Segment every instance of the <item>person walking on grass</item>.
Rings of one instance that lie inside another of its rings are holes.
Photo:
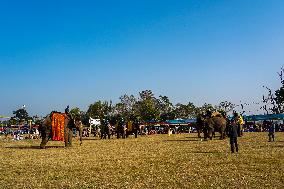
[[[233,118],[231,121],[231,124],[229,124],[228,133],[228,135],[230,139],[230,145],[231,151],[233,154],[236,150],[237,153],[239,151],[238,146],[237,140],[238,136],[238,127],[237,118]]]

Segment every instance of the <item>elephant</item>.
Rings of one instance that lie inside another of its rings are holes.
[[[134,121],[131,120],[126,123],[126,128],[125,135],[126,133],[126,138],[130,135],[134,134],[136,139],[138,137],[138,133],[140,129],[140,122],[138,120],[134,120]]]
[[[201,132],[204,132],[205,126],[204,128],[205,125],[203,115],[202,117],[201,115],[197,117],[196,120],[195,127],[198,133],[198,138],[201,138]]]
[[[110,121],[108,121],[104,119],[102,120],[101,121],[101,133],[100,138],[102,139],[106,139],[107,137],[109,140],[112,132],[112,128],[109,122]]]
[[[206,118],[205,121],[204,139],[206,140],[209,136],[210,140],[212,140],[212,134],[215,132],[219,132],[221,134],[220,138],[221,140],[225,138],[227,124],[227,120],[223,117],[209,117],[211,118]]]
[[[126,127],[122,124],[124,123],[120,123],[118,122],[116,126],[117,139],[119,139],[121,136],[124,140],[126,137]]]
[[[82,145],[82,141],[83,125],[79,118],[75,118],[74,120],[70,114],[64,114],[57,112],[52,112],[44,119],[40,129],[41,133],[42,140],[40,146],[41,149],[45,149],[45,147],[48,141],[52,136],[51,137],[52,131],[52,118],[54,113],[58,113],[64,116],[64,137],[65,147],[69,147],[72,146],[73,128],[77,128],[75,129],[79,131],[80,143],[80,145]]]

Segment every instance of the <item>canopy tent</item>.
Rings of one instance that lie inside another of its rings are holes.
[[[175,126],[186,125],[187,127],[188,123],[184,120],[167,120],[166,122],[170,125]]]
[[[269,114],[265,115],[252,115],[248,116],[244,115],[243,117],[245,121],[256,121],[271,120],[284,120],[284,114]]]

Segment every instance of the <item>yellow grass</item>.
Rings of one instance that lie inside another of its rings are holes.
[[[215,139],[211,141],[201,141],[196,138],[197,134],[164,135],[144,136],[137,138],[102,140],[91,138],[85,138],[83,145],[79,147],[79,140],[75,140],[72,148],[64,148],[63,142],[48,142],[47,149],[43,150],[38,149],[41,140],[31,140],[15,141],[7,140],[1,137],[0,142],[0,188],[124,188],[283,188],[284,158],[284,133],[276,133],[276,142],[267,142],[267,133],[245,133],[245,137],[239,138],[240,154],[230,154],[228,139],[222,141]]]

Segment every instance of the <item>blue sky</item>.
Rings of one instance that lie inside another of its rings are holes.
[[[283,46],[284,42],[284,1],[278,0],[265,1],[257,0],[216,1],[208,0],[197,1],[189,0],[184,1],[180,0],[107,1],[57,1],[53,0],[45,1],[0,1],[0,68],[1,74],[0,115],[9,115],[24,104],[31,115],[44,115],[53,110],[63,111],[67,105],[87,110],[88,105],[98,100],[112,100],[117,103],[119,96],[126,94],[132,94],[136,95],[143,90],[150,89],[157,95],[166,95],[175,103],[186,103],[190,101],[197,105],[201,105],[205,103],[217,104],[222,101],[227,100],[235,103],[244,102],[260,101],[265,91],[261,86],[266,85],[276,90],[279,86],[279,81],[276,74],[284,64]]]

